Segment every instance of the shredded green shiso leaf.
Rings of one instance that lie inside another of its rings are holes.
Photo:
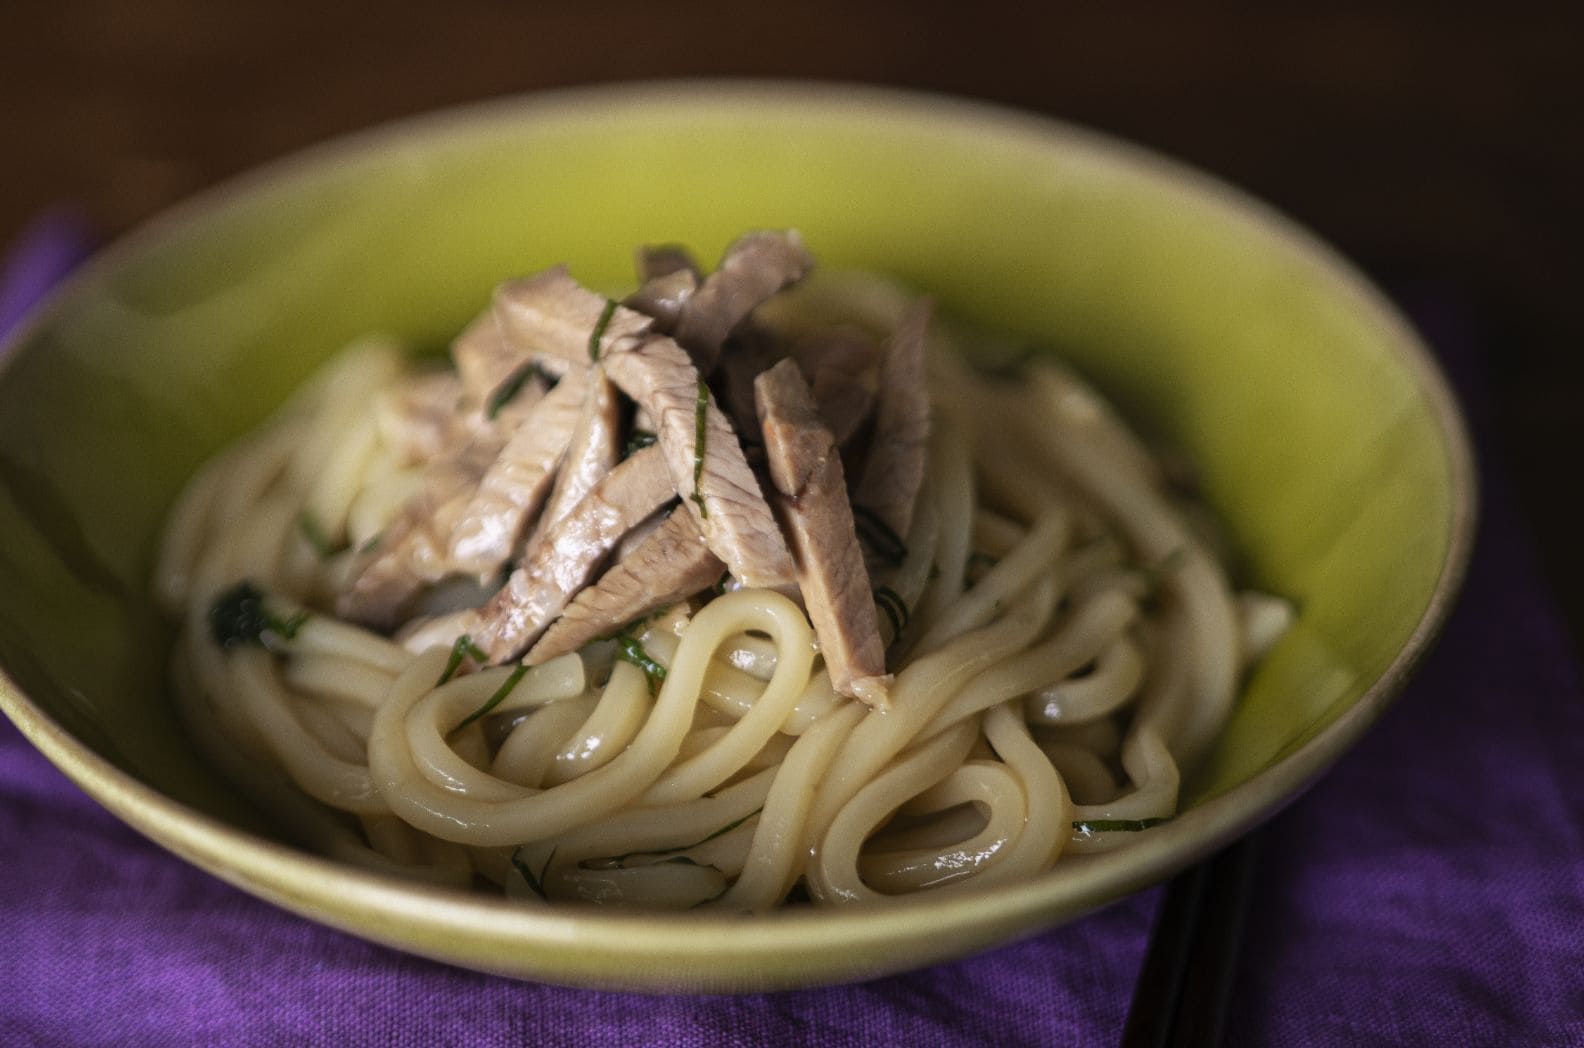
[[[284,640],[292,640],[311,615],[306,611],[301,611],[284,619],[271,612],[266,605],[264,593],[249,580],[243,580],[216,597],[210,607],[208,618],[212,638],[224,650],[247,644],[265,646],[264,635],[269,632]]]
[[[1082,833],[1131,832],[1140,832],[1169,821],[1166,817],[1152,817],[1143,819],[1119,819],[1076,821],[1072,823],[1073,830]]]
[[[528,666],[519,664],[496,691],[478,708],[457,724],[451,731],[459,731],[486,715],[508,697],[529,670]]]
[[[694,488],[690,498],[697,505],[701,519],[708,519],[708,510],[700,489],[705,461],[707,429],[707,410],[711,391],[702,376],[698,381],[698,388],[695,413]]]
[[[601,353],[601,344],[606,330],[618,305],[614,299],[608,299],[590,335],[588,346],[589,357],[592,362],[599,362]]]
[[[901,564],[908,554],[906,544],[886,522],[866,507],[854,503],[851,507],[856,531],[860,539],[881,560],[894,565]]]
[[[667,671],[665,667],[649,655],[639,639],[631,633],[623,632],[616,635],[617,652],[616,657],[635,666],[645,674],[651,696],[656,695],[666,679]]]
[[[436,687],[445,684],[456,674],[465,658],[470,657],[481,663],[487,661],[487,654],[476,645],[469,634],[461,634],[453,644],[445,668],[436,683]]]

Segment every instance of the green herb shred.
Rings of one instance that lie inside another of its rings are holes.
[[[666,681],[667,669],[649,655],[639,639],[629,633],[623,632],[616,635],[617,651],[616,658],[634,665],[644,673],[652,696],[657,695],[660,687]]]
[[[487,661],[487,654],[476,645],[468,634],[461,634],[453,644],[445,668],[436,683],[436,687],[447,683],[457,672],[465,657],[470,656],[481,663]]]
[[[531,890],[542,899],[549,901],[543,886],[544,878],[557,850],[553,847],[537,877],[521,859],[520,854],[523,848],[519,847],[512,852],[510,859],[512,866],[517,870]]]
[[[264,645],[264,633],[271,633],[285,640],[292,640],[311,616],[306,610],[283,619],[269,611],[265,604],[265,595],[249,580],[243,580],[216,597],[209,609],[210,635],[221,648],[228,649],[245,644]]]
[[[720,837],[734,830],[762,812],[763,807],[761,806],[720,828],[695,843],[674,850],[683,851],[702,845]]]
[[[910,621],[910,612],[903,598],[888,586],[882,586],[875,589],[873,593],[876,605],[883,611],[891,623],[893,639],[901,634]]]
[[[707,409],[709,401],[709,387],[701,376],[698,381],[698,389],[695,414],[694,489],[690,497],[698,507],[700,519],[708,519],[708,511],[700,489],[703,473],[706,450],[707,420]]]
[[[1116,819],[1077,821],[1072,824],[1073,830],[1083,833],[1119,832],[1139,832],[1169,821],[1166,817],[1153,817],[1141,819]]]
[[[880,559],[894,565],[902,563],[908,552],[904,542],[889,525],[870,509],[855,503],[851,506],[855,528],[860,538]]]
[[[515,688],[530,668],[525,665],[519,664],[496,691],[477,709],[456,725],[452,732],[458,731],[486,715],[504,700]]]
[[[503,408],[516,397],[527,382],[536,372],[536,367],[530,364],[515,371],[491,393],[486,405],[486,417],[491,421],[495,420]]]
[[[516,397],[530,378],[536,377],[552,388],[557,384],[558,379],[546,371],[539,362],[535,361],[527,364],[517,370],[491,394],[486,406],[486,417],[493,421],[502,409]]]
[[[608,299],[590,335],[588,346],[590,360],[596,363],[600,359],[602,339],[618,305],[614,299]]]
[[[610,857],[607,861],[619,866],[635,856],[650,856],[684,852],[696,848],[716,839],[736,829],[764,810],[762,805],[703,837],[693,842],[669,848],[647,851],[639,851]],[[673,858],[664,861],[675,861]]]

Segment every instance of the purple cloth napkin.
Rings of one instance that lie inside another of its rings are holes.
[[[71,209],[60,208],[39,216],[21,233],[0,264],[0,338],[4,338],[33,306],[57,283],[72,271],[89,251],[90,237],[82,219]]]
[[[399,954],[318,926],[257,901],[174,858],[109,816],[31,749],[8,722],[0,729],[0,1044],[226,1044],[865,1045],[1048,1045],[1116,1042],[1160,894],[1151,890],[1049,933],[963,961],[854,986],[743,997],[658,997],[568,990],[483,976]],[[1262,832],[1255,897],[1229,1024],[1232,1044],[1584,1044],[1584,778],[1572,761],[1584,736],[1578,671],[1499,469],[1486,455],[1483,529],[1462,601],[1439,647],[1385,719],[1321,783]],[[59,219],[40,224],[14,248],[0,290],[0,333],[83,252],[81,230]],[[1435,296],[1407,303],[1470,400],[1479,390],[1479,364],[1465,318]]]

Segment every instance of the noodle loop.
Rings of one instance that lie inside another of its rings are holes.
[[[880,903],[905,893],[963,891],[1038,875],[1072,854],[1119,846],[1175,812],[1180,787],[1227,720],[1240,671],[1278,640],[1293,615],[1283,600],[1233,590],[1166,490],[1152,455],[1093,392],[1055,365],[1033,365],[1012,382],[973,369],[939,323],[925,346],[932,414],[927,441],[916,423],[897,456],[926,460],[925,482],[894,528],[856,506],[863,572],[858,607],[884,651],[889,700],[874,710],[832,685],[835,648],[811,627],[803,590],[744,587],[703,544],[654,558],[655,572],[719,583],[666,591],[667,579],[622,578],[666,597],[573,651],[542,659],[532,653],[491,666],[476,633],[518,561],[465,577],[434,568],[390,636],[331,613],[353,579],[374,591],[370,549],[401,549],[429,572],[445,543],[423,538],[472,491],[546,390],[586,363],[587,330],[566,335],[567,351],[484,398],[455,375],[421,367],[390,346],[370,341],[346,349],[262,428],[219,454],[193,478],[170,515],[152,585],[180,628],[171,666],[178,708],[211,760],[305,845],[371,869],[462,887],[483,876],[526,905],[572,903],[757,913],[803,893],[816,904]],[[691,385],[680,408],[653,391],[624,389],[621,412],[591,404],[559,447],[590,473],[580,487],[619,502],[618,433],[599,433],[600,419],[635,416],[628,453],[650,441],[696,440],[681,461],[700,512],[643,502],[620,534],[558,523],[556,534],[595,535],[603,545],[557,583],[555,607],[585,615],[610,566],[663,534],[719,541],[748,467],[731,475],[702,442],[752,433],[727,377]],[[751,323],[798,348],[834,323],[848,347],[891,346],[919,316],[897,288],[871,277],[811,280],[765,305]],[[840,453],[852,469],[903,409],[863,383],[903,364],[841,361],[840,388],[819,371],[829,360],[808,349],[809,389],[836,405],[881,402],[867,430],[849,419]],[[600,363],[628,382],[648,318],[609,302]],[[256,593],[247,629],[228,632],[212,613],[219,598]],[[555,528],[528,515],[516,553]],[[796,546],[802,573],[822,547]]]

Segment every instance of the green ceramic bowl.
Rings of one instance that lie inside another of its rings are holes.
[[[1382,711],[1446,615],[1471,543],[1475,476],[1454,401],[1411,330],[1353,270],[1302,230],[1218,182],[1135,148],[1053,122],[962,102],[866,89],[779,85],[671,84],[582,91],[496,103],[397,125],[307,153],[221,188],[153,222],[93,261],[17,334],[0,369],[0,706],[48,757],[112,812],[183,857],[262,898],[369,939],[473,968],[566,984],[657,990],[745,990],[838,982],[929,964],[1047,928],[1165,877],[1265,820],[1326,768]],[[201,763],[173,717],[163,674],[169,637],[146,592],[158,528],[183,481],[215,448],[263,419],[319,362],[356,335],[383,330],[416,344],[443,345],[502,278],[565,260],[587,282],[623,282],[635,243],[684,240],[709,259],[742,229],[796,226],[825,264],[882,270],[930,292],[961,317],[1056,345],[1142,422],[1199,462],[1208,499],[1230,524],[1251,582],[1297,601],[1298,625],[1258,670],[1181,816],[1121,851],[1018,885],[940,901],[753,919],[545,911],[395,882],[325,861],[271,836],[265,821]]]

